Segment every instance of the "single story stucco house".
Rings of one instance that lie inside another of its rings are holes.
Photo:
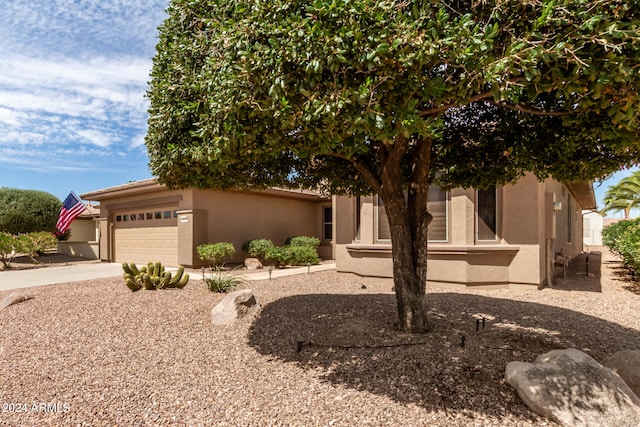
[[[146,263],[150,261],[159,261],[171,266],[180,265],[193,268],[203,265],[197,256],[196,246],[207,243],[232,242],[236,249],[236,257],[228,262],[241,262],[246,255],[241,250],[243,243],[252,239],[267,238],[279,245],[283,244],[286,238],[293,236],[314,236],[322,239],[319,251],[321,257],[332,258],[331,200],[309,191],[297,191],[274,189],[259,191],[219,191],[194,189],[170,190],[154,178],[82,194],[81,199],[99,202],[100,212],[97,224],[99,235],[99,258],[104,261]]]
[[[515,183],[482,191],[471,189],[457,189],[446,191],[431,187],[429,198],[429,210],[434,218],[430,226],[427,281],[431,283],[446,286],[474,285],[525,286],[538,287],[553,280],[557,262],[575,257],[583,251],[582,210],[597,207],[591,182],[581,182],[564,185],[552,179],[540,181],[530,173]],[[334,197],[334,254],[338,271],[353,273],[369,278],[392,278],[391,240],[383,204],[377,196],[363,197]]]
[[[315,236],[321,239],[320,257],[334,259],[339,272],[356,274],[368,279],[392,278],[391,242],[383,204],[377,196],[324,198],[314,192],[271,189],[260,191],[170,190],[154,178],[82,194],[82,199],[99,202],[100,208],[97,224],[99,240],[98,256],[101,260],[115,262],[137,262],[160,261],[168,265],[181,265],[194,268],[202,265],[196,254],[196,247],[202,243],[232,242],[236,248],[236,258],[231,262],[241,262],[246,255],[241,249],[243,243],[251,239],[266,238],[281,245],[287,237],[298,235]],[[559,260],[566,260],[581,254],[583,230],[582,209],[595,209],[595,196],[590,182],[563,184],[551,179],[540,181],[530,173],[515,183],[487,190],[459,189],[444,191],[434,187],[430,189],[429,209],[434,217],[430,230],[428,282],[445,286],[539,286],[551,282]]]

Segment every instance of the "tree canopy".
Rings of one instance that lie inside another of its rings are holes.
[[[565,181],[599,176],[637,160],[639,52],[638,4],[624,1],[444,1],[275,1],[174,1],[160,33],[149,92],[151,107],[147,140],[153,172],[169,185],[214,187],[261,186],[306,183],[326,184],[333,192],[372,191],[372,182],[353,179],[369,172],[380,176],[380,148],[421,138],[431,139],[431,155],[446,184],[467,186],[512,180],[528,170]]]
[[[2,187],[0,190],[0,231],[15,235],[19,234],[46,231],[51,232],[55,231],[57,220],[60,210],[62,204],[58,198],[51,194],[43,191],[21,189]]]
[[[174,0],[161,28],[148,93],[151,102],[147,144],[152,172],[170,187],[258,188],[268,186],[321,188],[334,194],[378,193],[386,205],[393,245],[394,273],[400,313],[407,304],[416,310],[401,317],[402,328],[416,330],[424,323],[424,283],[426,279],[426,231],[431,218],[426,209],[427,186],[434,182],[442,186],[484,187],[509,182],[532,170],[540,179],[551,175],[564,182],[599,177],[639,160],[640,66],[640,3],[621,0],[488,0],[484,1],[340,0],[218,0],[202,1]]]

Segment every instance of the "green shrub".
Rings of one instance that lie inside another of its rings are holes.
[[[610,225],[604,228],[602,233],[603,239],[603,244],[609,248],[614,253],[620,256],[625,264],[634,274],[640,272],[640,218],[637,219],[621,221]]]
[[[318,264],[320,261],[317,251],[320,241],[317,237],[298,236],[287,238],[284,246],[275,246],[270,240],[264,239],[258,239],[252,240],[243,244],[243,250],[252,256],[260,259],[265,264],[272,264],[279,268],[283,268],[287,265],[301,266],[311,264]]]
[[[265,255],[266,259],[269,263],[273,263],[277,268],[283,268],[290,263],[291,257],[291,253],[288,247],[284,246],[274,246],[269,249]]]
[[[4,269],[8,269],[12,268],[11,263],[13,259],[17,253],[23,252],[22,246],[24,242],[20,238],[11,234],[4,232],[0,232],[0,260],[2,263]]]
[[[203,279],[209,291],[220,293],[227,293],[235,290],[244,285],[245,281],[240,277],[236,275],[224,272],[220,267],[215,267],[211,275],[207,277],[203,271]]]
[[[215,266],[219,266],[223,264],[223,260],[231,258],[235,255],[235,248],[232,243],[226,242],[217,242],[219,243],[199,245],[197,248],[197,252],[200,259],[209,263],[209,265]]]
[[[265,239],[255,239],[243,244],[242,250],[246,252],[252,257],[259,258],[264,265],[268,260],[267,253],[272,250],[275,246],[271,240]]]
[[[315,265],[320,263],[320,259],[317,252],[317,249],[311,246],[288,246],[286,248],[289,254],[289,264],[297,266],[303,266],[309,264]]]
[[[56,247],[57,240],[53,234],[49,232],[36,232],[18,235],[14,235],[6,232],[0,232],[0,259],[4,269],[10,269],[13,258],[19,254],[25,254],[31,257],[34,263],[38,263],[36,257],[43,254],[46,250],[51,249]]]
[[[315,237],[301,236],[289,237],[285,242],[285,246],[289,246],[294,247],[304,246],[311,247],[317,249],[320,244],[320,239]]]
[[[33,261],[37,263],[35,257],[44,254],[46,250],[55,248],[57,244],[57,239],[51,232],[34,232],[18,236],[22,242],[21,250],[32,258]]]
[[[0,231],[15,235],[26,233],[45,231],[50,232],[54,232],[62,203],[58,198],[47,192],[32,190],[26,190],[2,187],[0,190]]]

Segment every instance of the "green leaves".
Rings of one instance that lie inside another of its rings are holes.
[[[588,175],[636,162],[639,118],[640,4],[620,0],[513,2],[497,1],[444,3],[428,1],[397,2],[385,0],[275,0],[267,2],[223,1],[195,2],[180,0],[171,3],[167,20],[161,27],[149,91],[150,107],[149,132],[146,139],[152,171],[164,182],[175,186],[256,187],[270,185],[322,184],[336,191],[364,190],[361,170],[353,168],[356,160],[377,177],[386,158],[385,151],[404,143],[410,157],[417,140],[432,140],[433,165],[458,173],[445,175],[451,184],[467,186],[477,182],[471,173],[458,171],[473,170],[481,182],[514,180],[526,169],[543,176],[553,173],[566,178]],[[501,167],[491,167],[491,157]],[[481,122],[467,111],[479,114]]]

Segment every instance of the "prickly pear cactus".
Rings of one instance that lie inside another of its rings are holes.
[[[169,288],[183,288],[187,283],[189,279],[189,275],[184,273],[184,268],[180,266],[174,277],[170,272],[165,271],[165,267],[159,262],[153,263],[150,262],[145,266],[138,268],[135,263],[123,263],[122,266],[124,272],[123,276],[127,287],[132,291],[137,291],[143,288],[150,290]]]

